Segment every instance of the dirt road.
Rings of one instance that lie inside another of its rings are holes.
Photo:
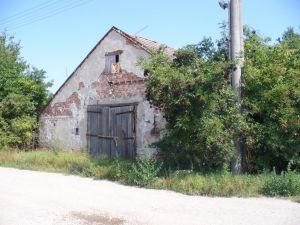
[[[91,179],[52,173],[37,172],[5,168],[0,168],[0,225],[124,225],[128,224],[133,225],[227,225],[300,225],[300,204],[284,200],[264,198],[251,198],[247,199],[237,198],[215,198],[192,196],[161,190],[150,190],[125,186],[107,181],[98,181]]]

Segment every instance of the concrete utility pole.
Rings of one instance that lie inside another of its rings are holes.
[[[241,84],[242,70],[244,59],[243,55],[244,49],[243,33],[242,14],[242,0],[231,0],[227,3],[223,0],[218,2],[222,9],[228,8],[229,28],[229,56],[230,60],[236,61],[235,67],[231,73],[230,78],[231,85],[235,92],[238,102],[242,101],[241,100]],[[235,143],[237,154],[232,163],[231,170],[233,173],[240,174],[242,171],[242,152],[241,141],[239,137],[236,137]]]

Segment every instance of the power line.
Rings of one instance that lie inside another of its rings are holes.
[[[52,11],[49,13],[40,17],[33,18],[30,20],[24,21],[14,26],[12,26],[12,28],[7,29],[10,30],[14,30],[31,24],[54,16],[58,14],[60,14],[64,12],[72,9],[86,4],[94,0],[89,0],[87,1],[79,3],[81,4],[70,5],[66,7],[62,7],[60,10],[56,11],[57,10]]]
[[[11,26],[13,27],[8,28],[8,30],[14,30],[22,27],[39,21],[44,20],[48,18],[72,9],[86,4],[94,0],[80,0],[67,5],[61,6],[56,6],[53,8],[48,12],[40,12],[36,15],[32,15],[26,18],[25,17],[22,21],[18,21],[20,22]]]
[[[5,26],[10,27],[14,27],[19,26],[26,23],[29,23],[35,20],[39,20],[42,17],[46,17],[47,15],[55,13],[64,9],[66,9],[75,5],[82,2],[87,0],[78,0],[74,2],[75,1],[69,0],[72,2],[70,3],[65,1],[63,2],[68,4],[59,5],[55,5],[54,7],[44,10],[38,11],[34,14],[26,16],[25,18],[10,22],[8,25]]]
[[[54,0],[50,0],[50,1],[45,2],[41,4],[37,5],[33,7],[20,12],[12,15],[3,19],[0,20],[0,25],[3,24],[8,23],[8,22],[17,18],[23,17],[29,14],[31,14],[35,12],[37,10],[51,6],[53,4],[57,4],[55,3],[60,2],[60,0],[56,0],[57,1],[53,2]],[[51,4],[52,1],[53,3]]]
[[[11,19],[11,20],[4,23],[3,22],[3,26],[7,26],[8,27],[13,26],[11,27],[18,26],[21,24],[30,22],[33,20],[41,18],[39,17],[44,17],[49,14],[54,13],[59,10],[67,8],[73,5],[78,4],[78,2],[83,1],[81,0],[77,0],[75,1],[69,0],[61,2],[62,1],[57,1],[53,2],[54,4],[49,5],[36,9],[35,10],[23,15],[18,18]],[[1,22],[0,24],[1,26]]]
[[[139,33],[148,28],[148,25],[147,25],[143,27],[137,31],[134,35],[135,36]]]

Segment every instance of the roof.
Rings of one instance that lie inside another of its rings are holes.
[[[43,112],[50,103],[67,82],[75,73],[92,53],[111,31],[114,31],[118,33],[122,36],[126,38],[133,46],[143,49],[149,53],[153,50],[158,50],[162,45],[165,49],[164,50],[167,56],[172,57],[174,57],[175,49],[165,45],[163,45],[155,41],[147,39],[142,37],[134,36],[130,35],[123,31],[113,26],[99,41],[76,68],[70,75],[66,80],[60,87],[49,101],[45,106],[42,111]]]
[[[117,32],[123,36],[128,39],[128,38],[134,42],[134,44],[140,47],[149,52],[149,51],[156,50],[154,51],[159,50],[159,48],[163,47],[164,49],[165,54],[170,57],[173,57],[176,50],[177,49],[175,49],[164,44],[159,43],[155,41],[145,38],[140,36],[130,35],[119,29],[115,27],[112,27],[111,30],[113,30]]]
[[[161,44],[157,42],[143,37],[137,36],[133,36],[133,38],[139,42],[148,49],[159,50],[159,48],[164,47],[164,51],[167,56],[172,57],[173,57],[176,50],[175,49],[163,44]]]

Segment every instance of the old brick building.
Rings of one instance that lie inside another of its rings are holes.
[[[112,157],[118,154],[125,158],[134,158],[148,151],[152,151],[150,144],[160,139],[159,129],[164,126],[164,120],[161,113],[151,107],[145,97],[145,84],[146,80],[143,69],[136,65],[140,57],[148,58],[150,49],[158,49],[160,44],[142,37],[132,36],[116,28],[112,27],[90,52],[59,89],[40,115],[40,145],[44,147],[69,149],[74,150],[87,150],[94,156],[105,154]],[[174,49],[166,46],[165,53],[171,57],[174,53]]]

